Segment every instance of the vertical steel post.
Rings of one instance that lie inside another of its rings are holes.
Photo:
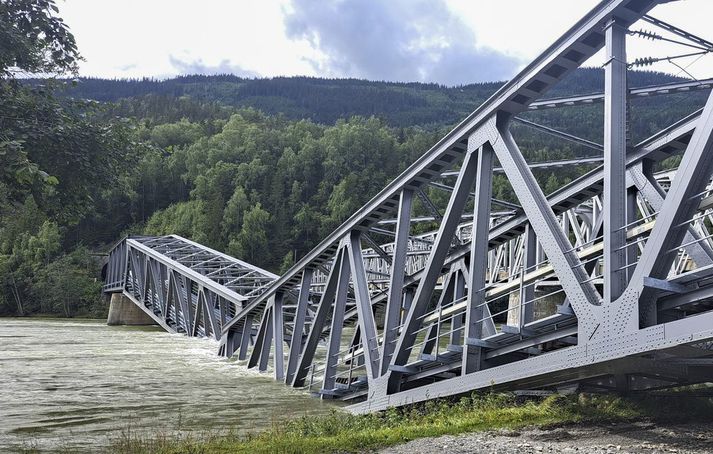
[[[313,268],[305,268],[302,273],[301,281],[293,325],[293,329],[289,346],[288,361],[285,381],[288,385],[292,383],[302,349],[303,343],[303,332],[309,299],[310,286],[313,274]]]
[[[469,152],[478,154],[477,165],[470,260],[470,264],[464,341],[462,375],[480,370],[481,364],[482,348],[477,342],[483,338],[483,320],[484,316],[486,276],[488,261],[488,244],[492,187],[493,161],[493,149],[489,143],[480,146],[477,152],[471,149],[478,143],[469,144]],[[474,141],[472,136],[469,142]]]
[[[393,356],[390,364],[397,365],[405,365],[411,353],[416,336],[416,331],[421,325],[421,318],[431,300],[436,283],[442,272],[443,265],[456,229],[461,220],[461,216],[476,174],[476,158],[473,153],[467,153],[465,157],[443,219],[440,226],[434,243],[429,255],[428,261],[414,296],[410,310],[407,316]],[[400,386],[400,374],[389,371],[389,389],[393,391]]]
[[[272,306],[264,313],[267,318],[265,325],[260,330],[264,328],[262,344],[258,350],[257,344],[252,355],[259,351],[259,361],[258,370],[262,372],[266,371],[269,361],[269,356],[274,335],[273,329],[274,323],[273,324],[274,316],[274,307]]]
[[[403,189],[400,195],[398,215],[390,279],[383,334],[382,352],[380,360],[380,374],[384,375],[388,370],[389,363],[394,351],[398,332],[396,327],[400,324],[401,310],[401,305],[403,297],[403,288],[409,239],[409,233],[413,190]]]
[[[463,314],[454,314],[451,319],[451,330],[449,342],[451,346],[457,346],[461,345],[461,337],[463,329]],[[456,271],[455,276],[453,300],[458,302],[465,294],[465,280],[462,268]]]
[[[606,43],[604,119],[604,190],[603,194],[604,238],[604,304],[610,303],[620,297],[627,285],[626,258],[626,232],[624,228],[626,221],[626,158],[627,142],[626,138],[627,82],[626,39],[627,30],[614,20],[610,20],[605,29]]]
[[[275,379],[280,381],[284,379],[284,354],[283,350],[284,346],[284,330],[283,307],[283,302],[284,296],[282,292],[277,292],[273,304],[273,332],[275,345],[274,348],[274,365]]]
[[[537,253],[538,245],[537,236],[528,222],[526,231],[525,248],[523,260],[523,265],[525,274],[534,271],[537,264]],[[535,298],[535,284],[531,283],[524,286],[522,297],[522,302],[524,305],[523,312],[524,320],[521,321],[521,326],[534,321],[535,305],[533,301]]]
[[[333,312],[326,357],[322,390],[330,391],[336,388],[336,377],[339,353],[344,322],[345,311],[349,287],[349,278],[350,268],[349,261],[343,260],[339,271],[337,287]]]
[[[238,356],[238,360],[245,360],[247,357],[247,352],[249,345],[250,340],[252,333],[252,328],[253,316],[250,314],[246,314],[244,318],[243,327],[241,334],[240,340],[240,344]]]

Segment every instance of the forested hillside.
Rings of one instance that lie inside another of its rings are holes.
[[[17,42],[0,44],[0,315],[57,314],[66,316],[102,314],[106,307],[99,297],[101,254],[127,233],[163,234],[176,233],[279,273],[287,268],[388,183],[501,85],[497,82],[456,87],[414,83],[396,83],[308,78],[243,79],[232,76],[186,76],[164,81],[80,79],[72,84],[78,52],[70,33],[49,14],[32,20],[55,32],[51,47],[62,50],[50,54],[28,34],[17,36]],[[636,101],[631,107],[632,143],[701,106],[706,93],[694,93]],[[601,105],[525,114],[526,118],[601,142]],[[514,134],[530,163],[597,153],[515,124]],[[599,69],[578,70],[547,96],[601,91],[604,76]],[[535,173],[545,192],[552,192],[588,169],[583,166]],[[630,86],[642,86],[678,80],[664,74],[631,72]],[[10,67],[65,76],[57,80],[16,80]],[[508,182],[501,176],[495,176],[494,197],[516,201]],[[427,194],[442,210],[449,194],[430,187]],[[429,213],[416,201],[415,215]],[[421,232],[433,227],[422,223]]]
[[[138,80],[115,80],[84,78],[76,79],[66,92],[67,96],[106,102],[119,102],[117,113],[125,116],[152,117],[156,114],[156,107],[182,97],[202,102],[214,102],[233,107],[252,107],[269,114],[282,114],[293,120],[310,119],[318,123],[332,124],[339,119],[357,115],[366,117],[375,116],[395,127],[452,125],[460,120],[499,88],[503,82],[492,82],[451,87],[436,84],[380,82],[351,79],[331,79],[304,77],[283,77],[259,79],[246,79],[231,75],[219,75],[213,76],[192,75],[163,80],[146,79]],[[603,72],[599,69],[582,69],[573,74],[555,88],[549,95],[556,96],[597,92],[603,90]],[[682,80],[673,76],[650,72],[631,72],[630,86],[637,87]],[[126,98],[144,99],[144,103],[126,102]]]

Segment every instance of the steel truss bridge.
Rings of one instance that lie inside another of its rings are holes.
[[[626,46],[636,22],[652,25],[705,53],[713,50],[712,43],[652,17],[659,0],[606,0],[600,4],[282,276],[278,276],[177,236],[126,238],[110,253],[105,292],[122,292],[168,331],[219,340],[219,353],[271,373],[289,386],[307,388],[319,396],[349,401],[354,412],[368,412],[483,389],[556,389],[575,385],[584,389],[638,391],[713,381],[713,95],[700,109],[639,143],[631,143],[627,105],[639,98],[711,89],[712,80],[684,82],[653,87],[628,88]],[[514,121],[600,152],[595,157],[555,163],[527,163],[510,129]],[[602,145],[528,120],[526,112],[600,103],[604,113]],[[546,100],[544,94],[601,49],[606,53],[604,93]],[[533,168],[579,164],[598,166],[552,194],[545,195],[533,176]],[[505,175],[520,203],[495,200],[492,196],[493,174]],[[446,210],[440,213],[423,191],[429,185],[451,193]],[[439,224],[436,232],[412,235],[412,224],[425,220]],[[415,198],[431,209],[432,215],[421,219],[411,216]]]

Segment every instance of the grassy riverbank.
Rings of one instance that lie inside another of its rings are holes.
[[[404,410],[391,410],[380,414],[355,416],[339,411],[327,416],[297,419],[275,423],[272,427],[262,432],[241,436],[228,432],[179,437],[170,435],[142,436],[127,431],[114,441],[111,451],[129,454],[144,453],[306,453],[361,452],[401,443],[418,438],[487,430],[564,424],[627,421],[646,419],[672,421],[699,420],[713,420],[713,402],[708,398],[678,397],[652,397],[627,399],[610,396],[595,396],[583,395],[566,397],[552,396],[538,402],[517,403],[511,395],[494,394],[451,401],[432,402]]]

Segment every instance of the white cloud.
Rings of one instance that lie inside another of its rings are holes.
[[[596,4],[598,0],[501,0],[497,1],[447,0],[337,0],[314,3],[308,0],[217,0],[68,0],[59,3],[60,13],[76,36],[80,50],[87,60],[80,65],[82,75],[109,77],[166,77],[194,69],[200,71],[230,70],[245,75],[299,75],[373,78],[410,81],[419,80],[453,83],[510,77],[519,63],[531,60]],[[711,0],[688,0],[658,6],[655,15],[676,25],[713,40],[708,22],[713,9]],[[629,60],[643,56],[680,54],[681,48],[632,38],[629,47]],[[712,77],[713,57],[707,56],[688,68],[697,77]],[[674,73],[679,72],[671,63],[662,63],[650,68]],[[601,64],[601,57],[596,57],[589,64]],[[694,59],[680,61],[684,67]]]

